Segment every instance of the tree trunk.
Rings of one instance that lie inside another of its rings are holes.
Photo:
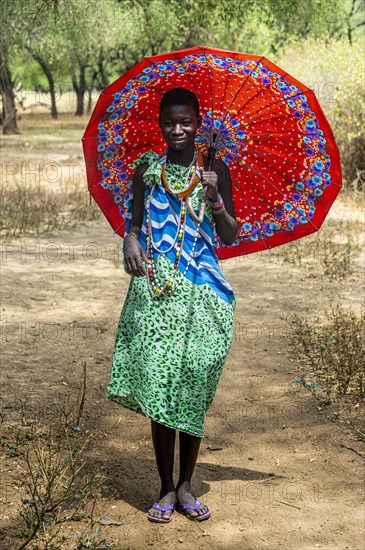
[[[96,71],[94,71],[92,76],[90,85],[87,88],[88,95],[87,104],[87,114],[90,114],[92,109],[92,91],[94,87],[95,82],[97,78],[98,74]]]
[[[88,88],[87,93],[88,91],[87,104],[87,114],[90,114],[92,109],[92,89],[93,89],[91,85]]]
[[[99,72],[102,82],[103,87],[105,88],[109,85],[109,81],[104,64],[104,61],[102,57],[101,57],[98,63],[98,68]]]
[[[28,46],[25,47],[29,52],[33,58],[41,67],[48,80],[51,99],[51,114],[52,118],[57,119],[58,117],[56,102],[55,88],[55,84],[51,69],[47,62],[32,50],[32,48]]]
[[[74,89],[76,94],[77,100],[77,105],[75,115],[78,116],[82,116],[84,113],[84,97],[86,90],[86,83],[85,72],[86,68],[85,65],[80,63],[79,66],[79,84],[77,81],[75,73],[74,68],[72,68],[72,81]]]
[[[20,133],[18,128],[16,119],[15,96],[13,89],[13,85],[10,70],[4,58],[0,61],[0,90],[2,98],[2,116],[3,134],[7,135]]]
[[[352,36],[351,19],[354,13],[355,6],[356,0],[352,0],[351,7],[348,17],[347,28],[347,35],[350,45],[352,45]]]

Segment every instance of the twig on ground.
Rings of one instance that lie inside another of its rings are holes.
[[[362,458],[365,459],[365,453],[360,451],[360,452],[356,450],[351,447],[350,447],[345,444],[341,443],[340,446],[352,451]]]
[[[275,500],[275,501],[288,506],[295,508],[299,510],[301,510],[301,508],[295,505],[291,504],[288,503],[283,501],[277,500]]]

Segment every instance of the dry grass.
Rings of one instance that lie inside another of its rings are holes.
[[[86,451],[94,439],[94,433],[87,433],[79,426],[83,416],[86,390],[86,363],[84,362],[79,396],[75,405],[68,403],[61,411],[54,411],[54,418],[46,425],[42,420],[43,416],[39,410],[37,416],[28,409],[26,401],[19,401],[17,422],[10,422],[4,417],[0,442],[5,458],[9,461],[16,460],[16,477],[13,481],[21,493],[19,516],[13,525],[9,526],[8,542],[15,545],[16,550],[30,547],[40,550],[64,548],[111,548],[110,544],[101,538],[99,529],[95,526],[105,505],[100,503],[101,490],[105,479],[105,474],[99,467],[91,468],[86,456]],[[81,533],[74,533],[70,541],[70,530],[64,527],[75,528],[74,522],[82,522],[84,527]]]
[[[93,200],[90,205],[88,192],[75,190],[71,191],[60,191],[46,190],[40,185],[23,187],[16,185],[12,188],[2,189],[1,195],[2,211],[3,217],[0,223],[0,234],[6,238],[15,237],[27,234],[34,234],[38,235],[50,231],[76,227],[79,223],[101,219],[102,214]]]
[[[85,173],[83,156],[81,148],[81,137],[87,123],[87,117],[79,119],[67,114],[62,116],[59,120],[51,122],[48,115],[25,115],[21,122],[22,135],[16,136],[2,136],[1,141],[3,151],[1,196],[2,210],[2,218],[0,224],[0,235],[6,238],[13,238],[28,234],[41,234],[49,231],[72,228],[81,223],[102,219],[102,213],[94,201],[90,202]]]
[[[326,393],[329,401],[333,395],[339,396],[351,393],[360,397],[365,397],[365,364],[363,360],[365,353],[364,333],[365,327],[365,309],[359,317],[353,311],[347,311],[338,304],[331,311],[326,313],[326,323],[317,318],[313,321],[296,316],[292,320],[292,336],[291,343],[295,354],[300,359],[305,379],[309,377],[314,384],[319,383]]]
[[[315,277],[321,276],[331,279],[342,280],[356,272],[361,270],[360,254],[364,251],[364,221],[363,217],[364,205],[364,194],[357,192],[346,191],[341,193],[335,202],[321,228],[318,232],[304,238],[273,249],[269,255],[277,261],[301,267],[308,276]]]
[[[365,400],[365,343],[364,339],[365,329],[365,308],[359,316],[337,304],[332,307],[331,311],[325,312],[324,319],[317,318],[312,320],[297,315],[290,318],[291,333],[289,337],[289,343],[292,359],[299,364],[299,378],[292,380],[301,384],[315,396],[320,402],[321,406],[325,405],[336,404],[338,408],[336,415],[343,416],[360,439],[365,439],[365,433],[363,427]]]

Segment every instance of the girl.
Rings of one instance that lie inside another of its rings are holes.
[[[148,520],[163,523],[171,521],[175,507],[190,519],[200,521],[210,517],[211,510],[192,495],[191,481],[204,431],[205,414],[211,405],[232,340],[234,311],[236,304],[235,295],[220,269],[214,247],[214,231],[227,246],[233,243],[238,229],[232,197],[230,174],[224,162],[217,159],[213,161],[212,170],[208,172],[208,159],[199,152],[195,144],[196,133],[201,123],[198,100],[194,92],[181,88],[174,88],[163,96],[160,105],[159,127],[168,146],[164,155],[152,151],[142,154],[134,163],[132,216],[127,223],[128,234],[124,237],[123,248],[125,271],[132,276],[117,329],[110,382],[108,388],[108,398],[151,418],[151,432],[161,484],[159,499],[148,512]],[[199,224],[191,218],[186,198],[191,196],[192,206],[197,214],[202,199],[204,186],[207,186],[207,204],[203,221]],[[179,478],[175,486],[173,479],[175,430],[179,430]]]

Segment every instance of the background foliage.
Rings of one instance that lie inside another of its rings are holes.
[[[13,89],[43,90],[49,93],[52,104],[52,117],[58,117],[57,100],[64,91],[73,90],[77,97],[76,116],[92,109],[91,92],[101,90],[145,56],[200,45],[204,45],[266,56],[314,89],[331,124],[341,149],[345,179],[352,183],[364,169],[365,148],[364,123],[364,60],[365,0],[177,0],[29,0],[25,3],[21,0],[6,0],[2,6],[1,68],[9,70],[11,83],[2,84],[2,94],[11,93]]]

